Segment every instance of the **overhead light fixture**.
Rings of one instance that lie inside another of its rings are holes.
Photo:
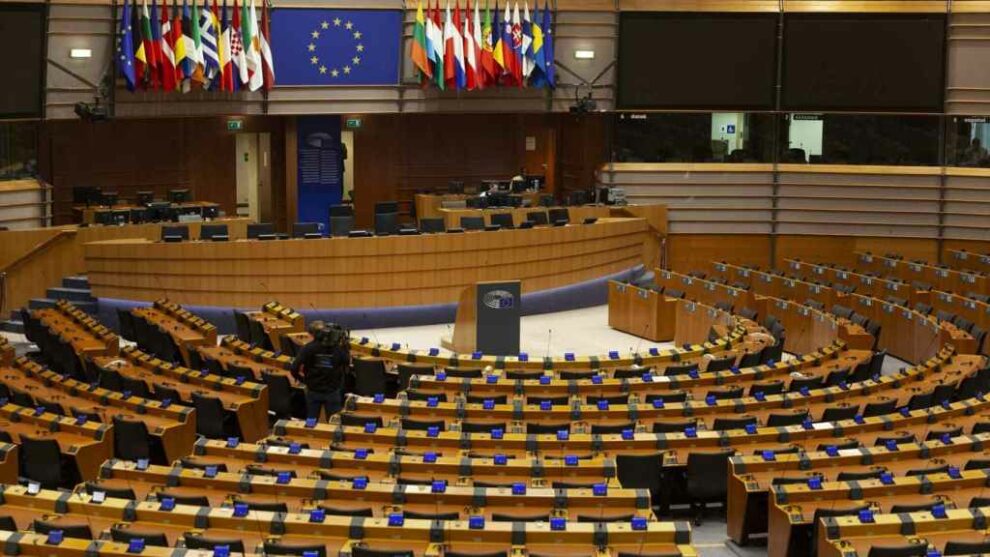
[[[574,58],[581,60],[590,60],[595,58],[595,50],[574,50]]]
[[[70,58],[77,59],[87,59],[92,57],[92,50],[87,48],[72,48],[70,51]]]

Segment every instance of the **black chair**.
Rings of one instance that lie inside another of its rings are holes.
[[[642,455],[616,454],[616,475],[622,487],[628,489],[648,489],[654,495],[658,494],[661,485],[662,453]]]
[[[699,369],[697,364],[687,364],[683,365],[675,365],[667,366],[664,370],[664,376],[671,377],[671,376],[686,375],[693,371],[695,372]]]
[[[166,499],[172,499],[178,505],[184,505],[200,507],[210,507],[211,505],[208,498],[205,496],[198,496],[174,494],[167,491],[161,491],[153,493],[152,497],[159,502],[160,502]]]
[[[690,427],[697,428],[697,422],[694,420],[683,420],[679,421],[657,421],[652,424],[652,433],[676,433],[683,432]]]
[[[388,394],[388,383],[384,361],[377,359],[373,359],[357,357],[353,359],[354,380],[354,393],[360,396],[373,396],[377,394]]]
[[[907,432],[899,432],[898,434],[890,435],[882,435],[877,437],[875,441],[875,446],[884,446],[891,442],[892,442],[898,445],[912,443],[916,441],[915,436]]]
[[[444,420],[427,421],[421,420],[416,420],[408,418],[402,418],[401,423],[402,429],[411,430],[425,431],[435,426],[440,431],[445,431],[446,423]]]
[[[303,556],[304,554],[313,555],[317,557],[327,557],[326,546],[322,544],[300,543],[296,543],[277,541],[274,539],[267,539],[263,545],[265,555],[284,555]]]
[[[569,422],[553,423],[534,423],[530,422],[526,424],[526,434],[555,434],[560,431],[565,431],[570,432],[570,428],[571,424]]]
[[[717,417],[713,422],[712,429],[716,431],[724,431],[738,429],[744,429],[750,425],[757,425],[757,418],[753,416],[746,416],[737,418]]]
[[[393,235],[397,233],[398,229],[398,203],[394,201],[389,201],[385,202],[380,202],[375,204],[374,225],[375,235]]]
[[[145,546],[162,547],[169,547],[166,535],[162,532],[145,530],[141,527],[125,524],[116,524],[111,527],[110,531],[111,539],[116,542],[127,544],[133,540],[143,540]]]
[[[866,417],[880,416],[892,413],[896,411],[896,400],[885,400],[887,401],[873,402],[866,404],[863,410],[863,416]]]
[[[443,218],[421,218],[419,221],[419,230],[424,233],[441,233],[445,232],[445,227]]]
[[[113,418],[114,436],[114,454],[117,458],[134,461],[145,459],[151,459],[152,453],[149,443],[148,430],[144,422],[130,419],[116,414]]]
[[[816,451],[821,452],[825,451],[829,447],[834,447],[839,450],[853,449],[860,447],[860,442],[856,439],[846,439],[839,442],[829,443],[821,443],[816,447]]]
[[[557,208],[551,208],[547,211],[549,223],[558,224],[562,223],[566,224],[570,224],[569,210],[566,208],[559,207]]]
[[[817,550],[818,526],[823,518],[832,518],[842,516],[858,516],[861,511],[871,508],[869,504],[859,506],[839,508],[817,508],[815,511],[811,528],[808,529],[808,546],[804,549],[807,554],[812,556],[817,555]]]
[[[189,228],[185,225],[175,225],[171,226],[162,226],[161,231],[161,240],[172,237],[178,237],[185,241],[189,241]]]
[[[409,386],[410,381],[413,376],[432,376],[436,374],[433,366],[429,364],[403,363],[399,363],[397,367],[398,375],[398,391],[405,391]]]
[[[541,370],[506,370],[504,373],[505,378],[509,380],[539,380],[537,379],[545,373]]]
[[[487,400],[491,400],[495,405],[507,404],[508,400],[508,396],[506,395],[491,396],[485,395],[466,395],[466,402],[472,404],[483,404]]]
[[[406,389],[406,393],[407,399],[411,401],[427,401],[429,398],[436,397],[439,402],[447,402],[448,400],[445,393],[428,393],[410,389]]]
[[[687,495],[691,502],[692,508],[696,509],[695,524],[700,525],[707,503],[714,502],[720,502],[724,507],[727,494],[728,461],[735,451],[726,451],[722,452],[693,452],[689,453],[686,466],[687,482]]]
[[[491,224],[500,226],[501,228],[506,230],[514,228],[513,214],[507,212],[505,213],[493,213],[489,216]]]
[[[341,425],[348,426],[354,426],[363,427],[372,422],[377,427],[383,427],[383,420],[381,416],[371,416],[356,414],[349,412],[343,412],[339,414]],[[413,430],[417,428],[409,428]]]
[[[562,380],[577,380],[590,379],[600,373],[596,370],[561,370],[558,377]]]
[[[645,373],[652,372],[652,368],[636,366],[628,367],[617,368],[614,370],[612,375],[614,379],[628,379],[642,377]]]
[[[274,235],[275,232],[273,223],[253,223],[247,225],[247,239],[257,239],[261,236],[269,236]]]
[[[569,397],[565,396],[550,397],[544,396],[526,396],[526,404],[533,405],[539,405],[548,402],[553,406],[563,406],[569,404]]]
[[[851,419],[854,418],[858,411],[858,406],[845,403],[840,403],[839,405],[826,408],[822,414],[820,421],[823,422],[833,422]]]
[[[655,400],[662,400],[665,404],[670,403],[685,402],[687,398],[687,393],[684,391],[676,391],[671,391],[649,394],[644,399],[646,403],[652,405]]]
[[[239,538],[228,538],[198,534],[190,532],[185,532],[183,536],[186,548],[191,549],[214,551],[218,546],[225,546],[229,548],[230,553],[245,553],[243,541]]]
[[[763,361],[761,358],[762,351],[758,352],[748,352],[744,354],[741,358],[739,362],[738,367],[743,368],[747,368],[756,366],[760,365]]]
[[[377,550],[355,545],[351,547],[351,557],[414,557],[414,553],[410,550]]]
[[[128,340],[136,341],[133,321],[134,317],[129,311],[117,309],[118,323],[118,331],[121,337]]]
[[[218,237],[229,237],[228,230],[228,226],[225,224],[202,224],[200,228],[200,240],[210,241]]]
[[[121,383],[122,391],[129,391],[131,395],[140,398],[150,398],[150,392],[146,383],[143,379],[126,376],[121,376]]]
[[[15,521],[12,517],[5,515],[0,515],[0,531],[15,532],[19,530]]]
[[[467,368],[445,367],[444,371],[448,377],[455,378],[482,378],[482,368]]]
[[[232,501],[233,505],[241,504],[246,505],[249,510],[278,513],[282,513],[284,514],[288,512],[288,508],[285,502],[268,501],[262,502],[256,501],[242,500],[235,497]]]
[[[990,554],[990,541],[981,541],[973,542],[949,540],[944,547],[942,555],[946,556]]]
[[[104,492],[108,497],[120,499],[136,500],[136,495],[133,489],[129,488],[113,487],[107,487],[100,484],[95,481],[88,481],[83,484],[84,489],[87,494],[92,494],[96,492]]]
[[[804,388],[811,390],[817,389],[822,386],[823,380],[820,376],[812,376],[814,377],[802,378],[793,378],[790,383],[787,391],[791,393],[799,392]]]
[[[754,383],[750,386],[748,393],[749,396],[756,396],[757,393],[762,393],[765,395],[771,395],[783,393],[785,385],[783,379],[778,379],[774,380]]]
[[[460,227],[467,231],[473,231],[484,230],[485,228],[484,217],[479,217],[465,216],[460,218]]]
[[[591,429],[591,434],[619,434],[626,430],[635,430],[635,425],[632,421],[627,423],[613,424],[603,425],[605,424],[592,424]]]
[[[262,372],[261,377],[261,382],[268,387],[269,397],[269,411],[273,413],[277,419],[285,419],[302,414],[305,411],[304,404],[299,404],[299,401],[289,380],[286,375],[278,373]]]
[[[722,358],[714,358],[708,361],[705,371],[710,372],[725,371],[730,369],[734,364],[736,359],[735,356],[729,356]]]
[[[767,417],[766,424],[767,427],[777,427],[802,424],[804,420],[808,418],[808,414],[805,410],[804,412],[790,413],[772,413]]]
[[[619,395],[613,395],[609,396],[601,395],[589,395],[585,397],[586,403],[590,405],[597,405],[599,402],[604,401],[611,405],[624,405],[628,404],[628,394],[621,394]]]
[[[62,531],[64,538],[83,539],[92,539],[92,532],[89,524],[75,523],[67,523],[62,520],[57,522],[40,519],[35,519],[32,524],[32,528],[36,533],[45,535],[53,531]]]
[[[233,312],[236,329],[236,334],[239,340],[251,344],[251,320],[245,313],[235,310]]]
[[[373,516],[373,509],[369,507],[357,508],[340,508],[331,506],[324,504],[320,504],[317,508],[321,509],[327,516],[344,516],[365,517],[369,518]]]
[[[744,394],[744,388],[740,386],[736,387],[731,387],[707,391],[706,395],[706,399],[710,396],[714,397],[715,400],[728,400],[742,398]]]
[[[526,215],[526,220],[534,225],[545,225],[549,224],[548,216],[546,211],[529,211]]]
[[[871,546],[867,557],[923,557],[927,555],[927,543],[922,540],[917,542],[905,545],[891,546]]]
[[[489,433],[495,429],[506,430],[506,425],[504,422],[496,423],[482,423],[463,421],[461,424],[461,431],[469,433]]]
[[[240,437],[234,417],[225,410],[220,399],[193,391],[191,399],[196,412],[196,428],[198,434],[208,438],[217,439],[225,439],[233,436]]]
[[[71,488],[81,481],[79,472],[73,460],[62,455],[58,443],[53,439],[38,439],[25,435],[20,435],[19,471],[20,475],[29,480],[38,482],[44,489]]]
[[[320,227],[319,223],[311,222],[295,222],[292,227],[292,238],[304,238],[311,235],[320,235]]]
[[[904,473],[905,476],[927,476],[936,474],[947,473],[949,469],[949,464],[927,468],[911,469]]]

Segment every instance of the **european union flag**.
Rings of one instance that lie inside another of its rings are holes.
[[[272,12],[271,28],[274,63],[279,73],[279,85],[331,86],[336,85],[392,85],[399,83],[399,61],[401,49],[402,24],[403,12],[395,10],[279,9]]]

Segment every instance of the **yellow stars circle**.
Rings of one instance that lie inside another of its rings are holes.
[[[345,20],[335,16],[332,20],[322,20],[310,34],[313,40],[306,45],[307,52],[311,53],[310,64],[322,75],[328,75],[332,79],[352,74],[356,67],[360,65],[366,47],[361,41],[363,35],[357,28],[354,22],[349,20]],[[326,31],[332,28],[344,28],[355,42],[355,54],[349,60],[350,64],[340,67],[330,66],[321,63],[321,59],[316,55],[317,49],[317,42],[321,35],[321,31]]]

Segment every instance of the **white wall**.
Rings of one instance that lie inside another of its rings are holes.
[[[803,149],[807,156],[822,154],[823,125],[823,120],[794,120],[793,117],[790,121],[789,132],[789,147]]]
[[[238,215],[244,215],[258,221],[258,139],[257,134],[244,133],[236,135],[236,167]],[[247,204],[247,211],[240,206]]]
[[[745,126],[745,113],[712,113],[711,135],[712,141],[717,141],[722,140],[728,142],[727,156],[734,150],[744,148]],[[728,133],[729,126],[734,126],[734,133]]]

